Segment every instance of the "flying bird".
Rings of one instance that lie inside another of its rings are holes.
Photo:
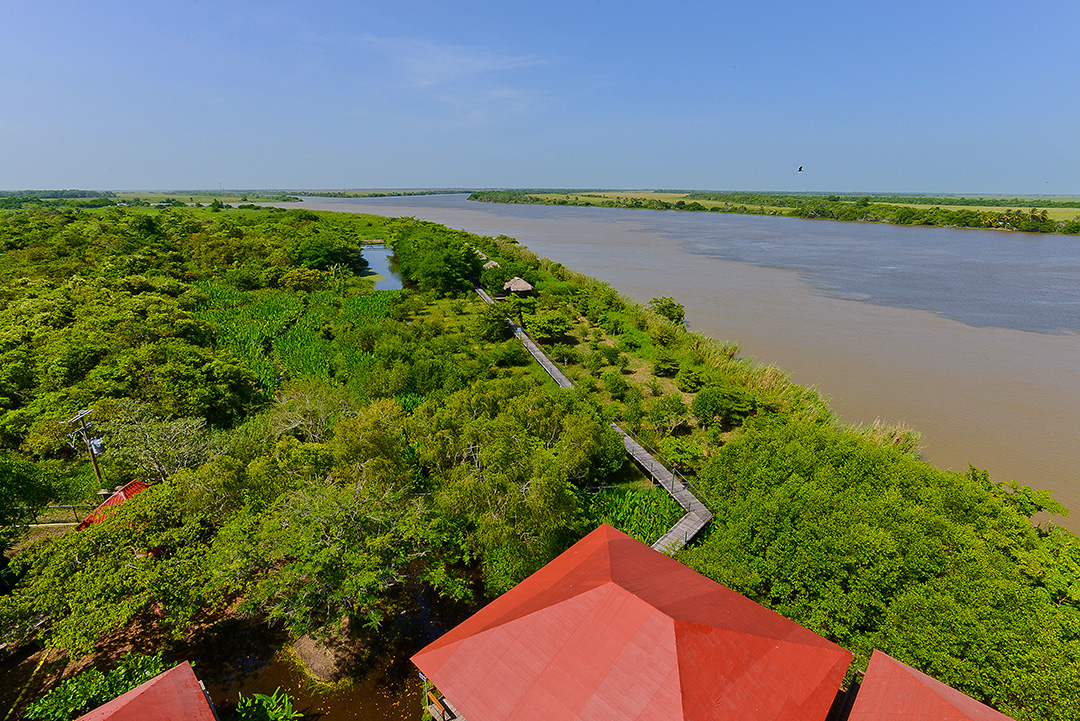
[[[799,166],[799,167],[797,172],[803,172],[803,166]]]

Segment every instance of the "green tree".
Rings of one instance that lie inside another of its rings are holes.
[[[0,554],[3,554],[36,517],[38,512],[55,496],[56,490],[53,484],[40,467],[29,461],[17,457],[5,452],[0,452]]]
[[[540,339],[545,340],[565,336],[571,328],[571,322],[561,312],[547,312],[526,318],[526,327],[529,333]]]
[[[703,426],[709,426],[717,423],[723,426],[729,426],[739,424],[754,411],[756,404],[752,395],[741,389],[730,385],[708,385],[696,394],[690,405],[691,412]]]
[[[508,311],[498,304],[489,304],[485,303],[476,317],[476,330],[480,337],[489,341],[503,340],[509,336],[510,332],[507,322]]]
[[[668,320],[677,325],[681,326],[685,325],[685,310],[684,306],[671,297],[660,297],[651,299],[647,304],[647,307]]]
[[[205,516],[188,512],[181,506],[176,490],[166,483],[143,491],[85,530],[44,538],[17,554],[11,565],[23,575],[13,593],[0,598],[0,625],[19,640],[45,632],[35,629],[34,620],[49,616],[48,646],[64,648],[76,656],[89,651],[101,635],[129,622],[137,614],[157,609],[163,629],[180,632],[187,627],[197,610],[210,608],[202,587],[208,572],[204,560],[213,529]]]
[[[196,468],[203,464],[210,454],[212,438],[202,418],[171,419],[156,415],[147,404],[125,398],[116,405],[114,419],[103,423],[101,427],[108,440],[105,460],[137,474],[140,479],[150,483],[168,481],[171,476],[183,468]]]

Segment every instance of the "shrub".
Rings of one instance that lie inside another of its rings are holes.
[[[680,370],[676,378],[676,384],[679,389],[688,393],[693,393],[698,391],[705,382],[700,371],[687,367]]]
[[[256,693],[251,697],[244,697],[241,693],[237,706],[238,717],[243,721],[289,721],[300,717],[304,715],[292,708],[293,701],[286,693],[282,693],[279,687],[270,695]]]
[[[27,718],[45,721],[70,721],[98,707],[164,672],[166,668],[160,654],[152,656],[127,654],[118,666],[106,674],[97,669],[89,669],[60,683],[27,708]]]
[[[656,376],[665,377],[675,376],[679,371],[680,364],[675,355],[668,351],[661,349],[657,353],[653,363],[653,372]]]
[[[756,404],[754,397],[740,389],[725,385],[710,385],[700,391],[691,403],[690,410],[703,426],[708,426],[714,423],[719,423],[723,425],[733,425],[739,423],[755,410]]]
[[[622,399],[625,395],[628,389],[628,383],[622,376],[619,370],[612,368],[606,370],[601,374],[601,378],[608,393],[615,399]]]

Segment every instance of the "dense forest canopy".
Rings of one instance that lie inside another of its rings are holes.
[[[1075,719],[1080,707],[1080,544],[1072,533],[1029,521],[1038,511],[1064,512],[1046,493],[992,480],[978,470],[944,473],[918,460],[918,437],[903,428],[841,426],[816,392],[793,385],[781,371],[739,359],[736,347],[686,331],[677,299],[662,297],[643,307],[504,238],[481,237],[412,219],[276,210],[201,212],[173,207],[157,211],[127,208],[8,211],[0,217],[0,545],[12,558],[14,590],[0,597],[0,632],[9,643],[35,639],[78,656],[124,625],[153,622],[181,637],[206,617],[250,616],[299,634],[328,632],[347,618],[374,642],[415,616],[418,597],[476,604],[511,587],[604,520],[651,543],[679,516],[679,509],[661,492],[640,482],[608,422],[617,420],[688,478],[716,519],[679,560],[851,649],[863,668],[875,646],[1020,719]],[[26,527],[43,504],[84,500],[99,489],[84,445],[59,423],[86,407],[105,448],[99,459],[108,488],[136,477],[152,485],[102,521],[83,530],[26,541]],[[370,242],[390,243],[408,289],[374,292],[362,251]],[[506,315],[522,322],[575,382],[574,389],[559,389],[506,330]],[[475,281],[497,293],[515,275],[535,285],[536,293],[487,306],[470,291]]]

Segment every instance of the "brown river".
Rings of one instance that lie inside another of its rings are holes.
[[[416,217],[481,234],[513,236],[535,252],[611,284],[622,293],[641,301],[671,295],[685,305],[689,326],[715,338],[739,342],[742,355],[786,369],[795,382],[820,389],[845,423],[904,422],[922,433],[924,458],[938,467],[962,471],[970,464],[989,471],[993,478],[1049,489],[1068,508],[1080,508],[1080,372],[1080,238],[954,229],[904,227],[707,213],[488,204],[468,201],[461,195],[399,198],[305,199],[306,208]],[[1054,522],[1080,532],[1080,516]]]

